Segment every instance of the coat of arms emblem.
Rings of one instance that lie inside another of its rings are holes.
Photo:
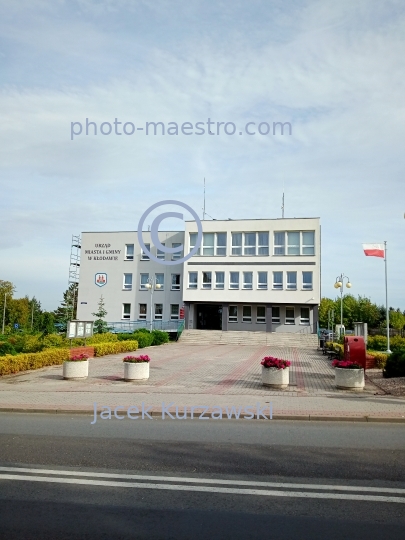
[[[99,273],[95,274],[95,283],[97,286],[101,287],[107,284],[107,274],[105,273]]]

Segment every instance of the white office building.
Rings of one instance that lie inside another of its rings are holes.
[[[152,260],[140,248],[136,232],[82,232],[80,274],[77,319],[82,320],[93,320],[101,294],[104,299],[108,322],[150,326],[151,317],[153,326],[160,328],[169,323],[174,324],[184,316],[185,329],[211,329],[228,331],[237,330],[279,332],[316,332],[320,299],[320,272],[321,250],[319,218],[223,220],[203,221],[203,240],[198,252],[186,261],[182,263],[183,252],[170,254],[157,250],[151,243],[150,232],[143,232],[143,238],[147,249],[161,261],[174,261],[179,260],[179,264],[164,265]],[[185,232],[159,232],[159,240],[166,247],[177,247],[183,245],[186,255],[194,247],[197,237],[197,223],[186,222]]]

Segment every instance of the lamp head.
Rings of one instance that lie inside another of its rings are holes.
[[[149,283],[146,283],[145,286],[147,289],[151,289],[152,287],[153,286]]]
[[[163,286],[161,284],[156,284],[156,289],[159,289]]]
[[[346,285],[347,288],[351,288],[352,286],[352,285],[349,281]]]

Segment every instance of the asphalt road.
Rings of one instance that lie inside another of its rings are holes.
[[[403,539],[405,527],[405,424],[269,421],[230,421],[112,420],[90,425],[92,418],[80,415],[4,414],[0,415],[0,539],[177,539],[327,539]]]

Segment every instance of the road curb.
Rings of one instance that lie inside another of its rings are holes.
[[[282,414],[277,414],[272,416],[272,420],[313,421],[326,421],[351,422],[398,423],[405,423],[405,417],[381,417],[362,415],[364,416],[355,416],[329,415],[331,416],[304,414],[300,415]],[[57,409],[35,408],[20,408],[0,407],[0,413],[29,413],[52,414],[61,414],[68,415],[72,414],[93,416],[94,412],[93,409]],[[153,418],[162,418],[162,413],[160,409],[159,411],[148,411]],[[222,420],[233,421],[236,419],[223,418]],[[264,421],[265,418],[258,418]],[[196,419],[199,417],[196,414]]]

